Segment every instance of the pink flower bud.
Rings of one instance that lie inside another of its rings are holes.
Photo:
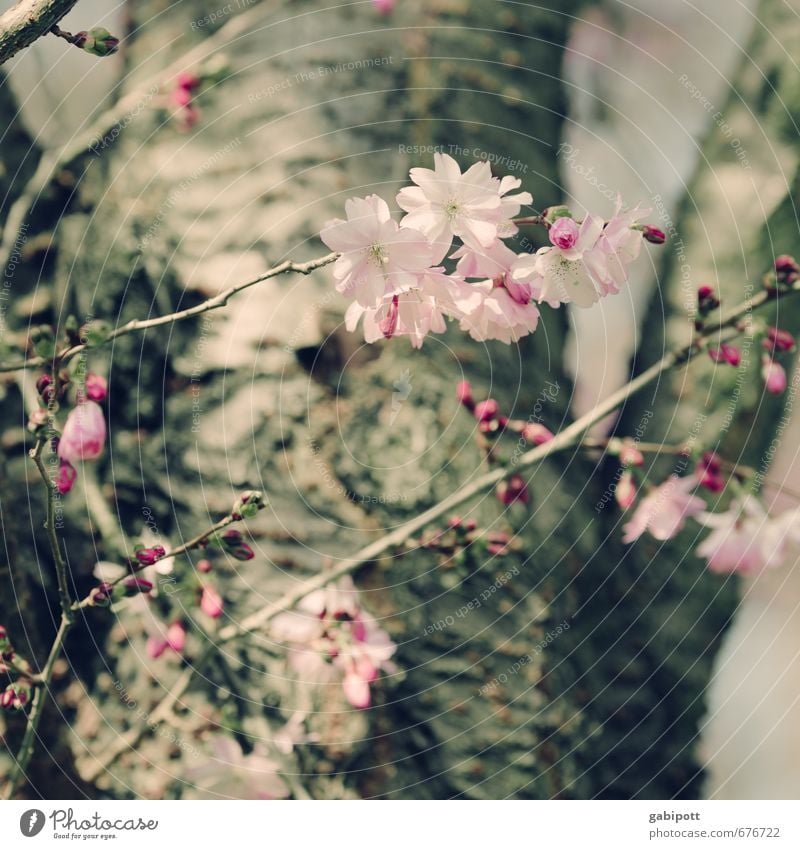
[[[31,432],[35,432],[39,428],[47,424],[49,416],[47,410],[42,408],[38,408],[31,413],[28,422],[28,428]]]
[[[198,88],[201,84],[201,78],[192,72],[182,72],[177,76],[176,87],[183,89],[192,90]]]
[[[393,11],[395,4],[395,0],[372,0],[373,5],[376,10],[382,14],[389,15]]]
[[[99,375],[90,372],[86,377],[85,384],[85,388],[86,396],[89,400],[98,402],[104,400],[107,396],[107,382],[105,378]]]
[[[620,478],[615,489],[615,498],[621,509],[626,510],[634,503],[637,492],[637,488],[633,476],[630,471],[624,471]]]
[[[781,255],[775,259],[774,268],[779,283],[789,284],[795,282],[800,274],[800,267],[793,257],[786,255]]]
[[[197,562],[196,566],[198,571],[202,573],[210,573],[213,568],[211,561],[207,559],[202,559]]]
[[[208,616],[214,619],[218,618],[223,614],[224,604],[222,597],[214,587],[206,584],[203,588],[200,601],[200,609]]]
[[[465,529],[469,532],[474,531],[477,527],[477,521],[474,519],[470,519],[465,521],[464,525]]]
[[[369,684],[357,671],[351,671],[346,673],[342,684],[345,696],[348,702],[355,708],[362,709],[369,707],[371,700]]]
[[[172,100],[180,107],[187,107],[190,103],[192,99],[192,94],[190,90],[182,87],[179,87],[172,91]]]
[[[516,502],[527,504],[529,500],[529,495],[527,487],[524,480],[520,475],[515,474],[497,484],[496,493],[497,497],[506,507]]]
[[[52,378],[47,374],[43,374],[36,380],[36,386],[37,392],[41,395],[43,395],[46,389],[51,386],[52,382]]]
[[[153,659],[159,658],[169,646],[169,644],[167,640],[157,636],[150,636],[146,642],[146,652],[149,657]]]
[[[60,460],[58,478],[56,482],[56,486],[59,494],[64,495],[71,491],[77,479],[77,471],[70,463],[64,460]]]
[[[465,381],[460,381],[456,387],[456,396],[458,401],[464,406],[471,411],[475,409],[475,404],[472,393],[472,388],[469,382]]]
[[[462,523],[462,520],[460,516],[455,515],[450,517],[447,521],[448,528],[452,529],[456,529],[460,527]]]
[[[97,459],[102,452],[106,437],[106,423],[101,409],[95,401],[86,401],[77,405],[69,414],[65,423],[58,447],[58,454],[61,459],[73,464],[80,461]]]
[[[228,553],[235,559],[241,561],[247,561],[253,559],[255,555],[251,547],[243,542],[235,546],[233,546],[228,549]]]
[[[538,423],[526,423],[523,427],[521,433],[524,439],[528,442],[534,445],[541,445],[553,439],[554,435],[548,428]]]
[[[666,239],[666,235],[662,230],[650,225],[644,225],[643,230],[642,230],[644,239],[650,243],[660,245],[665,243]]]
[[[241,532],[235,529],[231,529],[222,534],[222,539],[225,545],[235,545],[241,542],[243,538]]]
[[[152,591],[153,587],[153,583],[145,579],[133,577],[130,577],[122,582],[123,589],[126,595],[146,594]]]
[[[389,339],[393,337],[397,330],[399,315],[399,296],[394,295],[388,307],[387,315],[378,322],[379,329],[385,338]]]
[[[762,375],[767,391],[773,394],[779,395],[785,391],[787,384],[787,380],[786,373],[782,366],[770,357],[766,355],[762,359]]]
[[[490,421],[496,418],[499,412],[499,405],[497,401],[493,399],[487,399],[487,400],[477,403],[474,408],[474,414],[476,419],[480,422],[485,422]]]
[[[706,314],[719,307],[720,302],[712,286],[706,285],[701,285],[698,289],[698,308],[701,314]]]
[[[574,247],[578,239],[580,231],[579,227],[576,221],[569,217],[558,217],[548,230],[549,239],[553,245],[563,250],[568,250]]]
[[[183,653],[186,643],[186,637],[187,633],[184,624],[178,621],[169,626],[166,636],[168,646],[174,651],[179,654]]]
[[[151,548],[143,548],[135,551],[135,556],[139,563],[145,566],[150,566],[157,562],[159,557],[155,550]]]
[[[786,352],[794,350],[795,346],[795,340],[792,334],[786,331],[776,327],[769,327],[767,331],[767,337],[762,342],[762,346],[767,350],[771,352],[778,351]]]
[[[741,356],[737,347],[728,343],[724,343],[717,348],[709,349],[708,353],[712,360],[719,363],[726,363],[734,366],[738,366],[741,360]]]
[[[15,698],[15,694],[13,690],[9,687],[3,691],[0,695],[0,707],[4,709],[12,707]]]
[[[113,591],[113,586],[108,582],[103,582],[89,592],[89,606],[106,607],[110,605]]]
[[[624,466],[635,466],[640,467],[644,465],[645,459],[641,451],[637,448],[633,442],[626,440],[620,449],[619,454],[620,463]]]
[[[699,485],[714,493],[722,492],[725,488],[725,479],[717,472],[706,470],[699,473]]]

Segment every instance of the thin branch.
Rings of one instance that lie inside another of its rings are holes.
[[[21,0],[0,16],[0,66],[19,52],[50,31],[76,4],[78,0]]]
[[[72,625],[72,620],[62,615],[59,628],[44,668],[37,680],[26,727],[19,752],[11,769],[5,795],[6,800],[13,798],[21,781],[24,777],[32,755],[39,725],[44,707],[49,694],[54,666],[62,651],[65,639]]]
[[[229,46],[231,41],[249,32],[263,13],[257,4],[232,18],[216,32],[191,49],[162,71],[121,98],[114,104],[102,110],[86,129],[75,134],[62,149],[43,154],[38,166],[22,193],[11,206],[3,230],[3,237],[0,243],[0,267],[6,267],[31,209],[56,174],[89,150],[98,146],[107,147],[107,139],[114,138],[152,101],[164,85],[180,73],[207,59],[216,52]]]
[[[62,555],[55,524],[55,497],[57,490],[56,484],[49,475],[42,458],[43,449],[48,440],[41,436],[30,454],[38,470],[46,490],[46,516],[45,527],[56,571],[62,614],[70,623],[73,617],[71,601],[67,576],[67,565]]]
[[[232,286],[215,296],[193,307],[150,319],[134,319],[112,331],[106,338],[102,344],[132,333],[188,319],[225,306],[234,295],[261,282],[286,273],[292,272],[307,275],[313,271],[330,264],[338,258],[339,253],[331,253],[322,257],[302,263],[286,260],[252,279]],[[38,356],[0,365],[0,372],[16,371],[23,368],[32,368],[51,364],[51,359]],[[88,347],[87,344],[79,344],[61,351],[56,357],[60,364],[65,364]]]

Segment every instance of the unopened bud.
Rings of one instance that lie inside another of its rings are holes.
[[[145,579],[133,577],[123,580],[122,585],[123,591],[126,596],[134,596],[140,594],[146,594],[152,591],[153,587],[153,583]]]
[[[460,381],[456,387],[456,398],[461,404],[471,411],[473,411],[475,407],[475,403],[473,397],[471,384],[467,381]]]
[[[650,243],[660,245],[665,243],[666,239],[665,233],[661,230],[651,225],[644,225],[642,231],[644,239]]]
[[[626,470],[620,477],[614,492],[615,498],[621,509],[626,510],[634,503],[636,497],[637,489],[632,473]]]
[[[208,616],[215,619],[222,615],[224,607],[224,602],[219,592],[213,586],[207,585],[203,587],[200,602],[200,609]]]
[[[712,287],[708,285],[701,285],[698,289],[698,309],[701,315],[706,315],[720,306],[720,301]]]
[[[526,423],[523,427],[521,433],[524,439],[528,442],[537,446],[548,442],[554,438],[553,433],[546,427],[538,423]]]
[[[103,401],[107,396],[108,387],[106,379],[99,375],[91,373],[86,376],[85,387],[86,397],[90,400],[98,402]]]
[[[108,582],[104,582],[91,590],[89,594],[89,605],[97,607],[106,607],[110,606],[112,600],[113,586]]]
[[[119,44],[119,39],[111,35],[108,30],[102,27],[95,27],[88,31],[83,31],[76,34],[74,43],[83,50],[93,55],[101,57],[111,55],[117,51]]]
[[[523,504],[527,504],[529,500],[529,495],[526,483],[520,475],[515,474],[497,484],[496,492],[496,496],[505,506],[509,506],[514,503],[519,502]]]
[[[266,503],[266,499],[262,491],[252,490],[241,494],[234,504],[232,510],[231,514],[235,519],[244,518],[249,518],[255,515],[258,511],[264,507]]]
[[[474,408],[474,414],[476,419],[480,422],[487,422],[496,418],[499,412],[499,405],[497,401],[493,399],[487,399],[487,400],[477,403]]]
[[[771,352],[777,351],[786,352],[793,351],[795,347],[795,340],[792,334],[785,330],[775,327],[769,327],[767,331],[767,337],[762,342],[762,346],[767,350]]]

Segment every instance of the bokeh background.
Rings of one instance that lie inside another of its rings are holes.
[[[199,120],[185,129],[163,92],[145,99],[100,156],[85,151],[58,169],[34,201],[7,311],[4,344],[17,345],[32,325],[92,314],[120,322],[189,306],[284,259],[308,259],[327,252],[316,234],[353,194],[393,197],[414,165],[430,166],[432,156],[413,149],[443,144],[465,166],[487,157],[533,192],[535,209],[562,202],[608,216],[617,196],[649,206],[670,240],[638,262],[628,290],[587,312],[550,311],[536,334],[513,347],[474,343],[456,330],[427,340],[419,353],[401,339],[366,347],[342,325],[343,305],[326,270],[256,286],[202,320],[120,340],[91,361],[110,376],[110,449],[64,503],[70,566],[76,589],[89,590],[97,563],[117,558],[122,534],[181,542],[229,510],[236,492],[255,486],[269,493],[271,508],[249,523],[257,558],[218,570],[232,620],[438,501],[483,471],[472,420],[457,405],[453,387],[461,378],[523,420],[553,383],[542,421],[554,432],[688,335],[687,304],[700,283],[711,283],[732,305],[778,254],[796,252],[800,19],[797,0],[542,2],[398,0],[387,15],[370,2],[142,0],[114,5],[82,0],[61,26],[74,31],[100,23],[125,39],[117,56],[97,61],[54,38],[42,40],[3,67],[0,221],[44,157],[63,148],[100,113],[193,50],[191,69],[214,66],[220,79],[198,97]],[[795,798],[800,792],[798,673],[800,583],[792,564],[753,582],[711,575],[693,554],[693,530],[663,545],[650,539],[623,547],[619,511],[594,509],[617,469],[611,460],[578,452],[559,456],[530,472],[531,506],[504,508],[490,493],[468,508],[481,525],[515,532],[519,544],[505,558],[469,557],[455,570],[424,549],[384,558],[355,575],[365,603],[397,643],[397,671],[383,678],[374,707],[356,712],[329,691],[320,697],[295,684],[268,634],[230,650],[199,672],[177,727],[149,738],[97,775],[97,756],[124,730],[142,721],[180,673],[179,661],[145,656],[146,616],[95,610],[70,638],[25,794],[57,798],[259,797],[273,780],[260,756],[292,713],[304,712],[315,739],[298,747],[279,770],[296,798]],[[647,440],[678,443],[694,434],[740,461],[758,467],[783,415],[787,421],[772,467],[773,481],[797,489],[798,419],[754,385],[737,385],[710,362],[671,376],[632,400],[599,430],[629,434],[644,421]],[[15,374],[2,383],[2,616],[21,649],[41,660],[56,627],[57,594],[41,527],[42,505],[23,430],[34,378]],[[453,614],[511,568],[518,571],[489,602],[462,618]],[[542,643],[533,660],[487,694],[479,691]],[[4,741],[17,746],[21,718],[5,715]],[[660,459],[652,474],[660,482],[670,470]],[[800,323],[787,312],[781,324],[797,331]]]

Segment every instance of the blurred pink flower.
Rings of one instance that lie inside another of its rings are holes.
[[[257,743],[250,755],[245,755],[238,743],[228,736],[221,733],[215,735],[211,742],[211,754],[205,762],[188,770],[186,776],[188,783],[193,786],[191,794],[197,798],[212,799],[265,800],[287,798],[290,794],[288,787],[278,774],[279,764],[267,757],[263,747]]]
[[[787,377],[784,368],[777,362],[768,355],[765,354],[762,359],[762,377],[765,383],[765,388],[772,394],[781,394],[785,391],[787,384]]]
[[[663,541],[672,538],[684,527],[686,518],[697,515],[703,511],[706,505],[704,500],[690,493],[698,484],[697,479],[692,476],[681,478],[674,474],[670,478],[645,496],[640,502],[631,520],[623,528],[623,542],[628,543],[635,541],[647,530],[656,539]]]
[[[308,681],[316,683],[340,682],[347,700],[353,707],[366,708],[371,702],[370,685],[377,677],[381,669],[389,671],[394,668],[389,662],[397,647],[374,619],[360,607],[357,591],[350,578],[342,578],[338,584],[310,594],[298,606],[298,610],[279,615],[273,622],[273,635],[278,639],[289,644],[289,660],[294,669]]]
[[[207,584],[203,586],[200,602],[200,609],[208,616],[215,619],[222,615],[224,607],[224,603],[221,594],[212,586]]]

